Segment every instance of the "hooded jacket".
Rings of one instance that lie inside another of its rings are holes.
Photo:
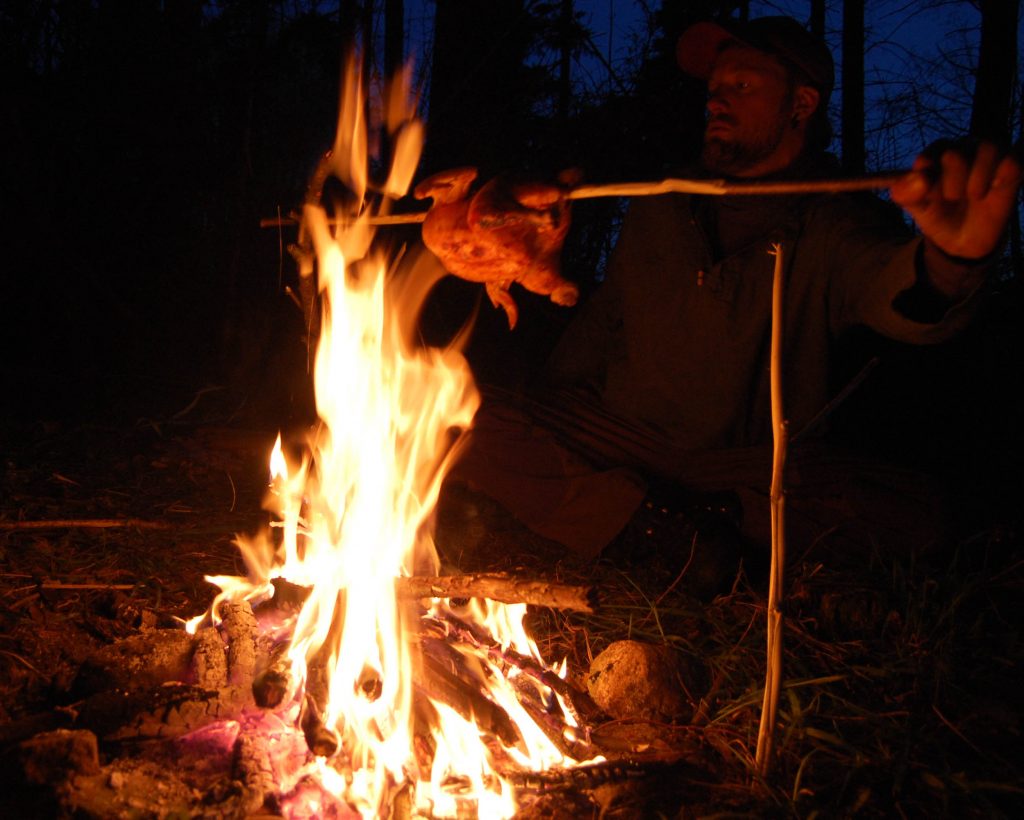
[[[626,426],[638,429],[676,450],[730,449],[770,443],[769,363],[774,243],[782,247],[785,281],[782,371],[785,415],[794,436],[829,402],[829,370],[833,344],[846,330],[861,324],[898,341],[923,344],[945,340],[969,323],[978,292],[923,319],[906,297],[927,282],[923,259],[923,239],[911,231],[898,208],[868,193],[800,196],[759,196],[720,198],[677,195],[637,198],[631,203],[604,281],[571,323],[549,361],[550,377],[558,384],[583,389]]]

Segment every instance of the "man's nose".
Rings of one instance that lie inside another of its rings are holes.
[[[723,98],[720,94],[713,94],[707,99],[706,108],[709,114],[713,116],[724,112],[726,108],[726,104]]]

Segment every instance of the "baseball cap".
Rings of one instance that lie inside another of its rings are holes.
[[[685,29],[677,42],[676,54],[678,63],[684,72],[699,79],[707,80],[722,49],[729,43],[740,43],[781,58],[803,71],[825,101],[829,98],[834,82],[834,68],[832,56],[827,46],[790,16],[767,16],[746,21],[698,22]]]

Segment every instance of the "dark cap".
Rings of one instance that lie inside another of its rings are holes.
[[[721,23],[705,22],[695,23],[683,31],[677,43],[676,53],[678,64],[688,74],[702,80],[707,80],[722,49],[729,43],[737,43],[749,46],[787,61],[801,70],[822,95],[823,100],[827,100],[833,87],[834,79],[833,59],[827,46],[792,18],[783,16],[769,16],[746,21],[730,21]]]

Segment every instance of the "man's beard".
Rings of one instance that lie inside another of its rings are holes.
[[[781,116],[772,122],[762,124],[758,131],[750,136],[727,140],[717,137],[705,138],[702,155],[702,160],[706,168],[714,173],[732,176],[738,175],[755,166],[772,155],[781,143],[787,126],[786,119]]]

